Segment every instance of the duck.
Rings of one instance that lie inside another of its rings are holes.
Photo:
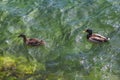
[[[107,42],[111,39],[106,37],[105,37],[99,34],[93,33],[92,29],[87,29],[83,32],[87,32],[87,36],[86,37],[90,42],[97,43],[102,43]]]
[[[45,45],[45,41],[37,39],[38,38],[27,38],[26,35],[22,34],[21,33],[18,37],[24,38],[23,39],[24,44],[28,45],[29,46],[40,46]]]

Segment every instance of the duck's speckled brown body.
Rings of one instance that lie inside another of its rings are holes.
[[[41,40],[34,38],[25,38],[27,37],[23,34],[21,34],[17,37],[22,37],[25,44],[31,46],[40,46],[45,45],[45,42],[42,40]]]

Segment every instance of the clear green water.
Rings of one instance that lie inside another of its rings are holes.
[[[1,0],[0,3],[0,80],[120,80],[120,19],[120,0]],[[103,35],[111,38],[110,42],[100,45],[96,45],[91,43],[86,40],[86,34],[81,32],[87,28],[91,28],[96,32]],[[28,47],[24,45],[22,39],[16,37],[22,33],[26,34],[29,37],[33,37],[42,39],[46,41],[46,46],[42,47]],[[10,70],[14,67],[15,69]]]

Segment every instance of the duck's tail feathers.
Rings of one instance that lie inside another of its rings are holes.
[[[106,42],[107,42],[111,39],[109,38],[107,38],[103,41]]]
[[[107,38],[108,42],[110,39],[111,38]]]

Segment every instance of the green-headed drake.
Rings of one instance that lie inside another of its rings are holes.
[[[90,29],[85,29],[87,30],[83,31],[88,33],[86,37],[87,37],[88,40],[95,43],[100,43],[107,42],[111,39],[106,37],[105,37],[99,34],[92,33],[94,32]]]

